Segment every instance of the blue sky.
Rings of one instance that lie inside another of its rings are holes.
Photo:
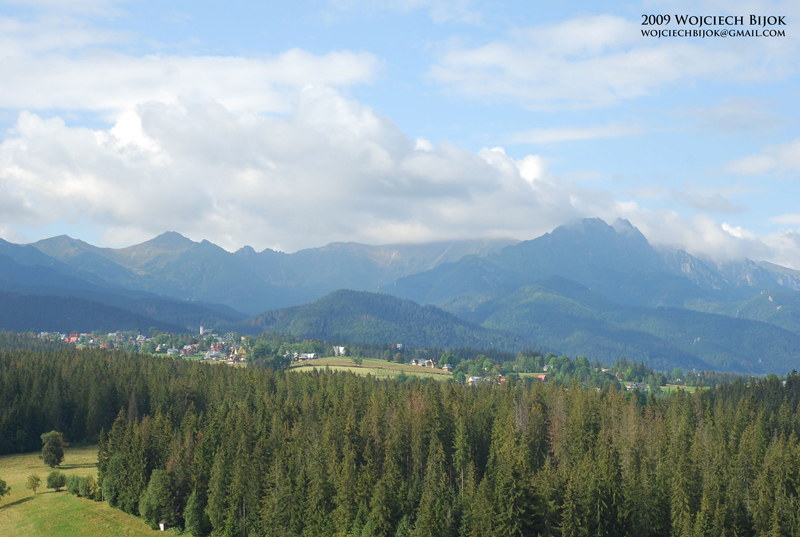
[[[19,243],[63,233],[97,244],[124,247],[171,229],[233,250],[246,244],[292,251],[336,241],[388,243],[479,237],[533,238],[575,217],[627,218],[653,242],[719,261],[749,257],[800,268],[800,132],[798,128],[800,7],[796,2],[685,2],[677,1],[553,3],[426,0],[339,0],[283,3],[208,1],[25,0],[0,3],[0,195],[0,237]],[[784,16],[783,38],[654,38],[641,36],[643,14],[671,14],[673,22],[661,28],[680,29],[673,15],[742,15],[749,30],[749,14]]]

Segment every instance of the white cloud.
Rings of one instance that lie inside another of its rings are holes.
[[[617,208],[622,217],[627,218],[634,226],[638,227],[651,243],[663,246],[682,249],[695,256],[722,262],[747,258],[758,260],[775,260],[775,252],[761,237],[741,228],[724,222],[720,224],[710,215],[698,213],[689,219],[683,217],[674,211],[661,210],[655,211],[644,209],[633,203],[618,204]],[[794,265],[800,264],[800,247],[791,255]]]
[[[646,185],[629,190],[631,194],[638,199],[649,200],[660,200],[669,199],[684,203],[698,211],[724,213],[734,214],[744,212],[745,208],[732,202],[719,191],[709,189],[708,187],[692,188],[687,191],[682,191],[665,187],[660,185]],[[736,192],[736,188],[726,188],[721,190]]]
[[[598,125],[587,127],[565,128],[555,128],[533,129],[512,134],[511,141],[517,143],[542,144],[608,138],[616,138],[641,134],[643,129],[637,126],[616,124],[612,122],[605,125]]]
[[[760,237],[734,223],[719,222],[701,213],[688,220],[675,212],[642,209],[635,200],[620,202],[607,190],[587,188],[551,173],[544,158],[533,154],[515,161],[499,147],[472,152],[447,142],[427,143],[408,137],[389,119],[329,88],[309,85],[300,91],[294,111],[282,118],[233,111],[213,101],[170,104],[150,102],[122,115],[110,130],[69,127],[60,118],[46,119],[23,111],[13,131],[0,146],[0,232],[18,238],[22,229],[40,231],[64,222],[76,228],[102,229],[102,244],[121,246],[144,240],[173,229],[197,240],[205,238],[232,250],[247,243],[257,248],[272,247],[289,251],[339,241],[374,243],[417,242],[458,238],[499,237],[533,238],[574,217],[598,216],[612,222],[618,216],[627,218],[655,243],[681,247],[692,253],[719,260],[751,257],[800,267],[800,244],[789,231]]]
[[[457,41],[446,44],[438,63],[429,70],[428,76],[449,91],[475,97],[499,97],[514,100],[531,109],[580,109],[612,106],[623,101],[657,93],[663,88],[679,83],[692,83],[698,79],[747,81],[783,78],[795,70],[783,50],[795,47],[794,41],[785,40],[779,44],[729,41],[723,43],[696,39],[655,39],[641,36],[642,25],[636,22],[609,14],[568,20],[559,24],[538,26],[514,31],[505,39],[494,40],[477,47],[468,47]]]
[[[279,54],[250,57],[230,56],[150,54],[138,56],[114,51],[112,47],[134,40],[128,33],[99,29],[83,19],[66,16],[46,16],[28,21],[0,17],[0,75],[4,81],[0,88],[0,108],[15,110],[65,110],[119,113],[132,110],[138,104],[150,101],[169,103],[211,100],[222,103],[232,111],[287,112],[293,108],[292,99],[304,84],[322,84],[338,88],[373,82],[383,63],[371,53],[344,50],[318,55],[299,49],[292,49]]]
[[[770,219],[770,223],[778,224],[795,225],[800,226],[800,213],[794,213],[792,214],[785,214],[774,217]]]
[[[298,87],[310,83],[316,83],[339,87],[372,82],[381,64],[372,54],[346,51],[333,52],[320,56],[296,48],[275,56],[258,58],[198,56],[190,57],[159,55],[139,57],[104,51],[87,52],[75,58],[58,55],[36,58],[20,55],[0,60],[0,73],[7,73],[0,88],[0,107],[15,109],[59,109],[105,111],[119,111],[130,110],[140,103],[150,101],[166,102],[216,100],[235,111],[285,112],[291,110],[293,97]]]
[[[682,113],[699,126],[704,128],[716,130],[728,133],[741,132],[752,132],[757,133],[775,130],[782,127],[787,123],[785,117],[774,110],[774,104],[765,99],[747,98],[730,98],[710,107],[686,110]]]
[[[769,173],[800,172],[800,138],[792,141],[767,147],[759,153],[751,155],[729,162],[722,168],[726,171],[743,175],[761,175]]]
[[[60,118],[46,120],[34,114],[22,112],[12,134],[0,146],[0,185],[16,198],[27,202],[41,228],[62,221],[105,229],[103,242],[117,244],[146,239],[169,228],[232,248],[247,244],[295,249],[342,239],[368,242],[421,241],[457,237],[530,235],[548,231],[555,222],[579,215],[566,188],[545,174],[532,185],[522,177],[516,163],[501,152],[486,149],[476,154],[446,142],[419,145],[396,128],[392,121],[326,87],[308,86],[300,92],[295,112],[280,118],[232,111],[218,103],[147,103],[122,116],[113,128],[106,130],[68,127]],[[14,218],[3,216],[0,226],[15,222]]]

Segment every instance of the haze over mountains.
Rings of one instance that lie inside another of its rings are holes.
[[[121,249],[100,248],[62,235],[26,246],[0,242],[0,291],[18,296],[38,295],[38,307],[55,296],[78,298],[118,309],[107,322],[131,313],[143,316],[125,323],[157,322],[194,328],[202,324],[247,331],[273,329],[301,336],[390,342],[402,337],[408,345],[524,347],[541,346],[572,355],[581,354],[608,362],[623,355],[659,367],[695,367],[747,372],[790,371],[800,362],[800,271],[748,260],[719,264],[701,260],[682,251],[655,249],[628,221],[618,220],[610,226],[598,218],[574,221],[532,241],[482,240],[410,245],[370,246],[352,243],[339,243],[289,254],[246,247],[231,253],[207,241],[194,242],[172,231],[141,244]],[[372,293],[338,293],[304,306],[340,289],[384,292],[417,304]],[[36,324],[29,314],[24,328],[71,330]],[[19,329],[5,315],[2,328]]]

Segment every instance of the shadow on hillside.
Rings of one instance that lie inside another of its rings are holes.
[[[0,506],[0,510],[3,510],[9,507],[15,506],[34,499],[34,496],[27,496],[29,497],[22,498],[13,502],[11,502],[2,506]]]

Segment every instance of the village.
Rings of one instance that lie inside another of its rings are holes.
[[[252,336],[244,336],[231,332],[218,334],[215,330],[200,327],[199,333],[177,336],[154,331],[149,337],[135,331],[102,333],[98,331],[80,333],[40,332],[34,336],[39,339],[74,345],[76,349],[96,348],[168,356],[174,358],[230,364],[244,364],[253,358],[253,349],[257,340]],[[407,374],[413,374],[413,368],[436,369],[461,383],[471,386],[506,384],[507,378],[503,372],[485,368],[466,374],[453,375],[457,368],[451,363],[440,364],[440,360],[433,358],[404,358],[402,352],[404,348],[402,343],[387,344],[386,354],[401,364]],[[299,366],[317,363],[321,366],[329,366],[324,359],[329,357],[359,359],[351,356],[351,350],[342,344],[329,347],[316,346],[318,352],[306,352],[297,349],[303,345],[290,344],[274,350],[288,362]],[[600,372],[613,375],[622,388],[628,391],[636,390],[649,391],[649,385],[643,382],[626,381],[618,372],[614,375],[605,367]],[[538,373],[521,373],[520,375],[542,383],[548,383],[551,368],[550,364],[544,364]]]
[[[231,332],[219,334],[212,330],[206,330],[201,326],[198,341],[187,341],[189,337],[172,337],[167,334],[156,331],[152,336],[148,337],[140,333],[119,331],[103,334],[98,331],[79,333],[41,332],[36,335],[37,339],[48,341],[59,341],[66,344],[71,344],[78,348],[97,348],[109,350],[118,349],[128,352],[146,352],[152,354],[159,354],[177,358],[226,362],[233,364],[247,361],[248,346],[247,339]]]

